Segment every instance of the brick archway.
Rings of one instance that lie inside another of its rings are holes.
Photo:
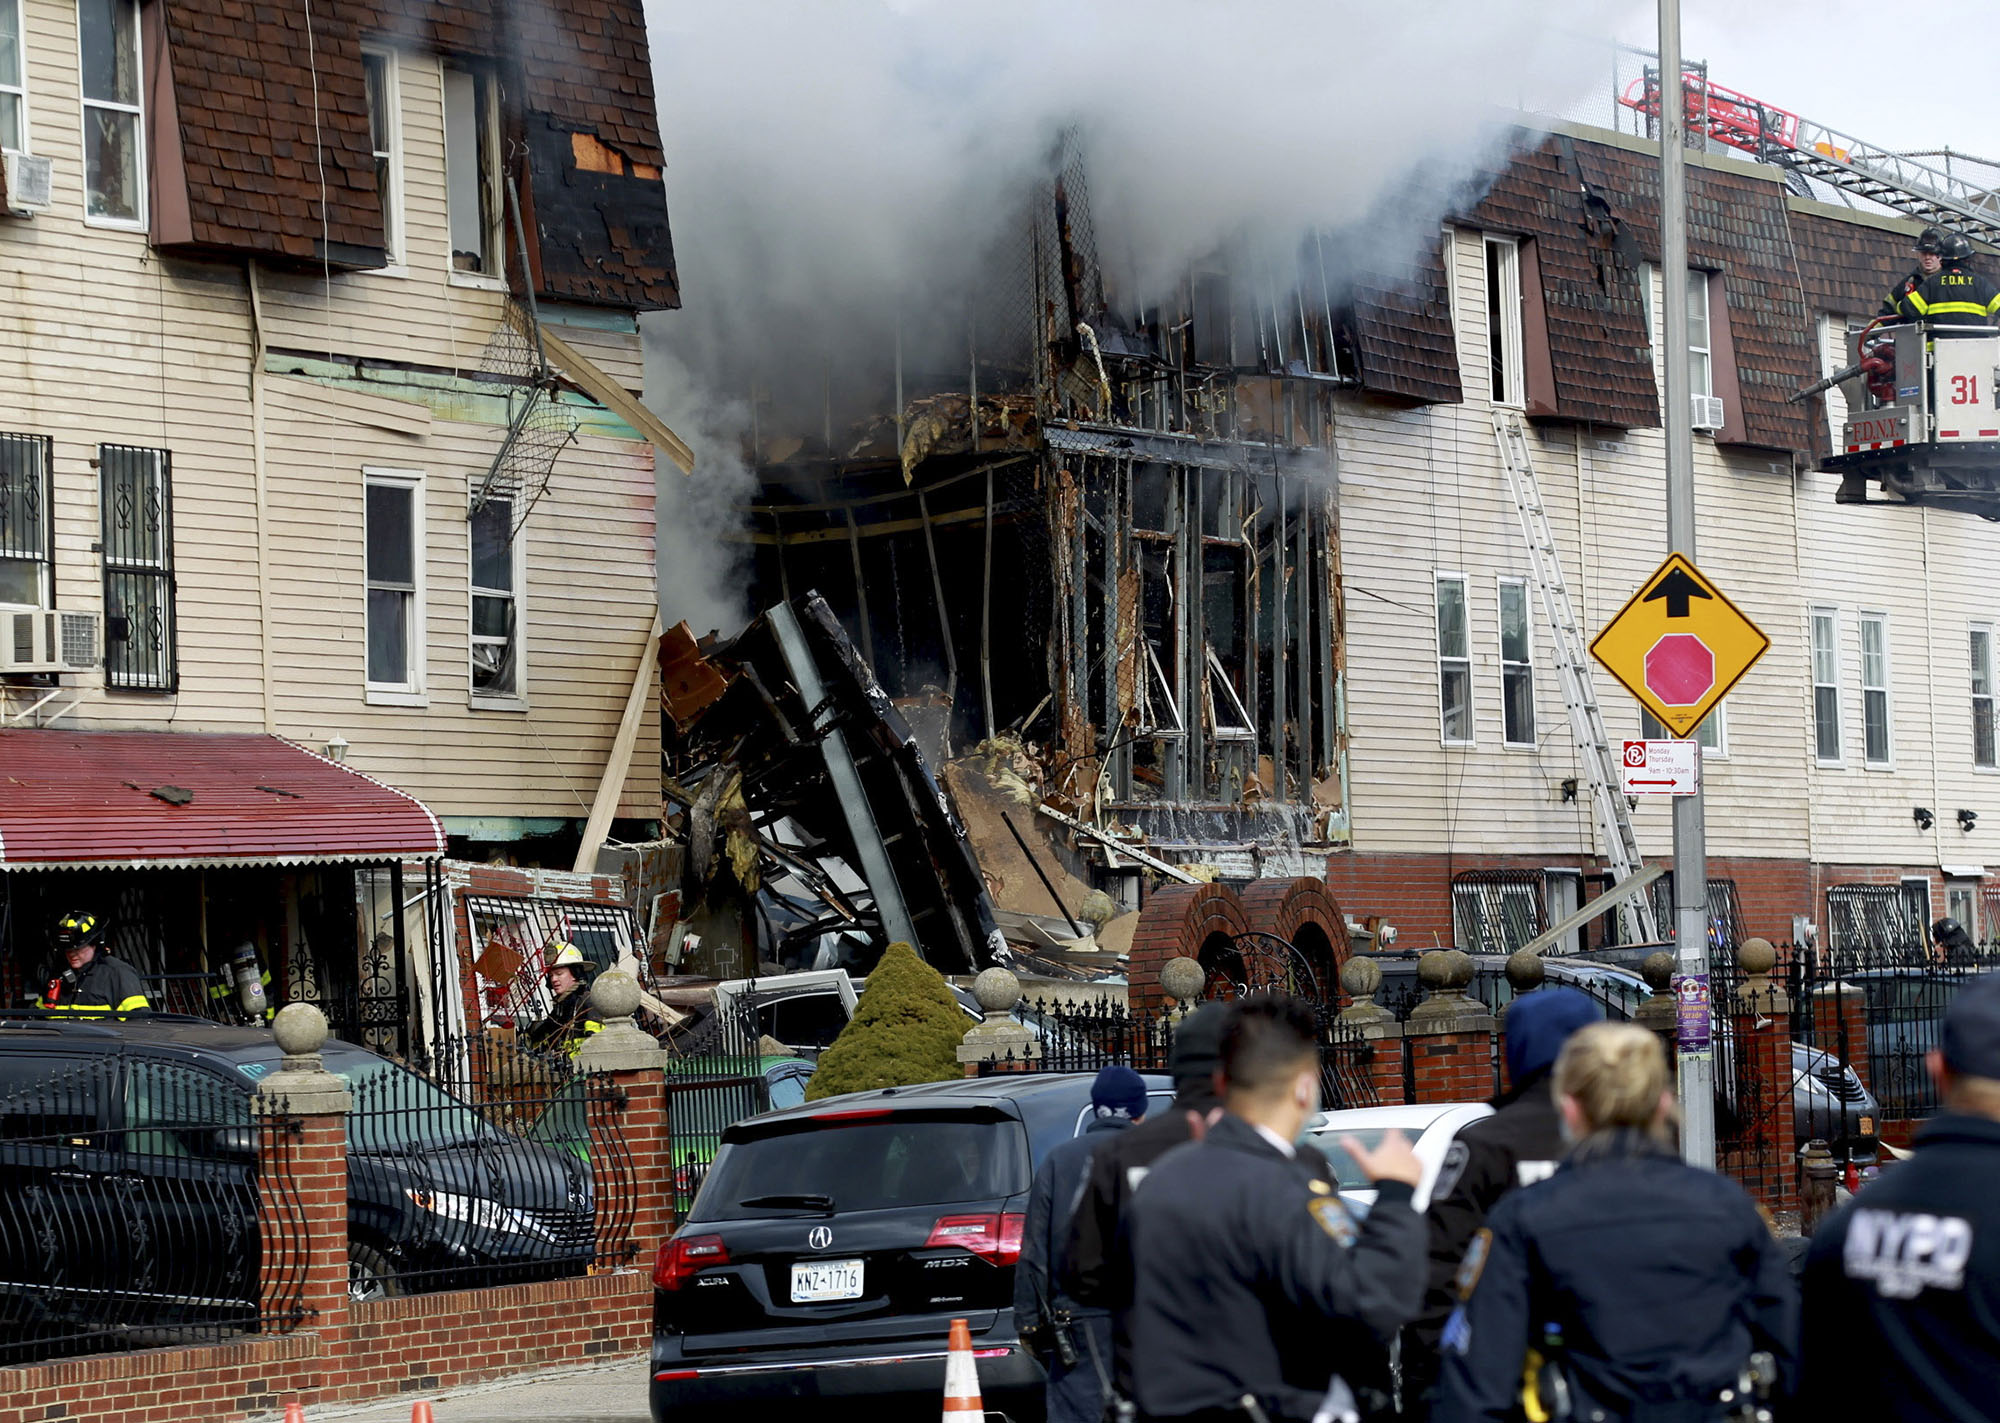
[[[1187,884],[1172,883],[1151,892],[1136,928],[1127,966],[1128,996],[1133,1012],[1154,1013],[1166,1006],[1166,997],[1157,977],[1167,959],[1177,956],[1197,957],[1212,939],[1234,937],[1252,929],[1236,891],[1221,883]]]
[[[1330,887],[1318,876],[1305,876],[1292,879],[1262,879],[1253,882],[1242,891],[1241,902],[1251,928],[1276,935],[1290,942],[1304,955],[1318,980],[1324,1002],[1343,1001],[1338,976],[1351,953],[1344,918]]]

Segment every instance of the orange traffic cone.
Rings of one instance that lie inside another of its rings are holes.
[[[287,1403],[284,1408],[282,1423],[306,1423],[305,1414],[302,1404],[294,1400]]]
[[[965,1423],[966,1414],[975,1419],[983,1417],[984,1411],[970,1338],[968,1321],[962,1317],[951,1321],[942,1416],[943,1423]]]
[[[411,1423],[435,1423],[432,1408],[428,1401],[418,1401],[414,1403],[411,1419]]]

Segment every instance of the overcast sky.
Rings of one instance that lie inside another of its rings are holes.
[[[1920,7],[1836,0],[1682,0],[1683,49],[1687,59],[1707,59],[1713,81],[1867,141],[1901,149],[1941,147],[2000,160],[2000,86],[1991,63],[2000,34],[2000,10],[1989,0],[1931,0]],[[1651,4],[1640,5],[1637,18],[1619,36],[1630,43],[1656,49],[1657,29]]]

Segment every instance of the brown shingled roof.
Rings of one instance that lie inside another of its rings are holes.
[[[1398,282],[1358,276],[1353,283],[1350,334],[1359,369],[1359,381],[1365,391],[1426,403],[1454,403],[1463,399],[1440,242],[1433,239],[1410,278]]]

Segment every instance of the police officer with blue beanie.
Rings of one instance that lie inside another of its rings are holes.
[[[1083,1190],[1094,1151],[1144,1118],[1149,1103],[1145,1080],[1129,1066],[1109,1065],[1099,1071],[1090,1091],[1093,1116],[1080,1134],[1053,1147],[1036,1171],[1028,1202],[1020,1257],[1014,1277],[1014,1315],[1021,1337],[1049,1371],[1046,1401],[1048,1423],[1101,1423],[1112,1369],[1112,1334],[1109,1310],[1079,1306],[1062,1285],[1072,1215]]]
[[[1984,975],[1967,980],[1945,1012],[1940,1045],[1926,1056],[1944,1110],[1917,1131],[1911,1158],[1886,1171],[1814,1234],[1805,1270],[1801,1417],[1952,1422],[2000,1419],[2000,1117],[2000,976]]]
[[[1575,988],[1548,987],[1516,997],[1506,1008],[1504,1049],[1509,1089],[1494,1100],[1496,1114],[1462,1129],[1448,1149],[1428,1205],[1429,1281],[1423,1312],[1403,1334],[1403,1393],[1405,1416],[1422,1417],[1437,1374],[1439,1337],[1458,1300],[1453,1284],[1467,1249],[1494,1205],[1508,1192],[1551,1176],[1567,1148],[1551,1083],[1554,1065],[1566,1041],[1579,1029],[1605,1017],[1597,1002]]]

